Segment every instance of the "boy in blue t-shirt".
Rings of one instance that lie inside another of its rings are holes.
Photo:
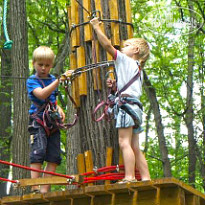
[[[29,110],[29,125],[28,130],[30,134],[30,158],[31,168],[41,169],[43,162],[46,161],[47,165],[45,169],[47,171],[55,172],[57,165],[61,164],[60,149],[60,132],[58,127],[53,126],[53,124],[46,126],[44,122],[45,121],[44,117],[46,106],[50,106],[55,110],[57,115],[62,123],[65,119],[65,115],[61,107],[57,105],[56,100],[57,88],[60,82],[60,79],[56,79],[53,75],[49,74],[54,62],[55,56],[53,51],[48,47],[44,46],[40,46],[34,50],[33,55],[33,66],[37,73],[31,76],[27,79],[27,85],[28,97],[32,102],[31,106]],[[50,185],[43,185],[39,191],[39,186],[33,186],[32,189],[33,192],[39,192],[44,193],[48,192]],[[31,178],[39,178],[41,173],[37,172],[31,171]],[[44,173],[44,177],[49,177],[50,175]]]

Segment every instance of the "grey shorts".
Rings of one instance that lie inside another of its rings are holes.
[[[142,132],[143,130],[142,126],[141,128],[142,121],[142,117],[143,113],[142,109],[137,105],[139,104],[133,104],[125,103],[127,104],[123,106],[119,106],[117,101],[116,104],[114,107],[114,115],[116,122],[116,128],[122,128],[133,127],[133,133],[137,134]],[[132,101],[132,98],[129,98],[130,101]],[[127,98],[128,100],[128,97],[127,97],[123,99],[127,100],[125,99]],[[140,101],[139,102],[140,104]]]
[[[60,153],[61,155],[60,142],[60,132],[58,129],[57,131],[53,133],[48,137],[47,136],[43,127],[34,120],[30,119],[29,125],[29,129],[28,130],[30,134],[30,140],[29,138],[30,146],[30,163],[43,163],[44,161],[53,163],[58,164],[62,163],[61,162],[61,158]]]

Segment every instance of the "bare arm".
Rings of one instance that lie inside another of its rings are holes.
[[[102,31],[100,27],[100,23],[98,19],[99,18],[93,18],[90,22],[97,35],[97,37],[100,43],[105,50],[114,58],[115,56],[116,50],[112,45],[108,38],[106,36]]]
[[[53,91],[57,88],[60,82],[60,80],[56,79],[56,80],[52,82],[52,83],[47,86],[43,88],[40,88],[40,87],[33,90],[33,94],[38,98],[42,100],[44,100],[50,96]]]

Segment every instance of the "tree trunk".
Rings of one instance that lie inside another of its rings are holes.
[[[115,121],[108,122],[104,120],[97,122],[93,122],[91,115],[93,111],[96,106],[102,99],[106,101],[107,95],[107,89],[105,76],[109,69],[103,68],[99,68],[100,78],[98,81],[97,89],[94,89],[95,82],[96,78],[92,71],[86,72],[87,81],[87,95],[80,95],[80,116],[78,124],[74,129],[72,140],[76,140],[69,143],[78,144],[78,148],[74,152],[74,157],[70,160],[75,160],[77,152],[79,151],[83,153],[88,150],[91,150],[93,155],[93,160],[94,166],[100,167],[105,166],[106,155],[106,147],[113,147],[114,151],[114,155],[112,164],[118,164],[119,149],[118,142],[117,130],[115,127]],[[84,34],[83,30],[85,26],[80,26],[80,46],[83,46],[85,49],[85,58],[86,65],[94,63],[95,55],[99,56],[98,62],[107,61],[107,55],[100,45],[99,47],[99,53],[97,53],[98,49],[92,49],[98,47],[98,42],[84,41]],[[120,15],[117,20],[121,19],[122,21],[126,22],[125,1],[121,1],[101,0],[100,2],[102,10],[101,15],[101,19],[111,19],[110,14],[109,3],[113,3],[118,4],[118,10],[112,11]],[[122,24],[118,24],[119,26],[119,33],[120,42],[127,38],[127,27]],[[85,11],[80,4],[85,3],[85,1],[80,0],[78,6],[78,11],[80,22],[78,23],[84,23],[83,14],[89,16]],[[104,26],[106,35],[111,39],[113,32],[111,34],[111,23],[104,22]],[[97,9],[94,0],[91,0],[91,9],[88,11],[92,12]],[[74,147],[71,148],[69,156],[71,156],[72,150],[74,150]],[[97,39],[92,32],[92,39]],[[71,50],[75,52],[76,47],[72,47]],[[119,49],[120,45],[116,45]],[[95,45],[92,48],[92,44]],[[76,162],[71,163],[75,164]]]
[[[185,122],[188,130],[188,134],[189,152],[189,183],[193,184],[195,183],[195,179],[196,159],[196,142],[194,138],[194,131],[193,122],[194,118],[193,105],[193,77],[194,57],[194,45],[195,41],[193,33],[194,26],[193,24],[194,22],[193,3],[192,1],[188,1],[189,6],[190,18],[191,25],[190,26],[190,31],[188,43],[188,67],[187,86],[187,98],[186,100],[187,110],[185,118]]]
[[[166,177],[170,177],[172,176],[171,172],[171,168],[170,161],[168,157],[168,150],[166,144],[166,140],[164,134],[164,128],[162,122],[159,105],[157,99],[155,90],[148,78],[145,71],[144,72],[144,77],[145,83],[144,81],[145,89],[146,93],[150,102],[150,104],[152,107],[153,112],[154,116],[155,124],[157,131],[158,138],[160,150],[161,158],[162,158],[164,175]]]
[[[12,75],[11,68],[11,50],[1,49],[1,68],[0,89],[0,100],[1,98],[0,105],[0,140],[1,138],[0,147],[0,159],[5,161],[9,161],[10,159],[10,153],[11,131],[11,80],[10,76]],[[8,179],[9,173],[9,166],[1,164],[0,165],[0,176]],[[0,197],[6,196],[7,183],[1,181],[0,186]],[[7,25],[10,25],[10,11],[8,8],[7,17]],[[2,26],[1,41],[5,41],[5,37],[4,35],[3,28]],[[10,34],[10,30],[8,27],[8,31]]]
[[[26,89],[26,80],[28,76],[29,72],[28,67],[28,39],[27,35],[26,14],[26,0],[16,0],[10,2],[11,12],[11,31],[13,43],[12,52],[12,72],[14,76],[18,77],[13,80],[13,101],[14,105],[13,112],[13,119],[14,125],[13,129],[12,150],[12,162],[23,165],[29,165],[28,156],[29,156],[28,131],[27,133],[28,121],[28,101]],[[25,178],[30,176],[30,173],[28,171],[17,168],[13,168],[13,178],[16,179]],[[13,194],[19,194],[21,190],[16,190]]]

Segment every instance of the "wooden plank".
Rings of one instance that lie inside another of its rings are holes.
[[[86,24],[85,26],[84,24],[84,41],[91,41],[92,39],[92,33],[91,26],[90,24]],[[87,11],[91,11],[91,4],[90,0],[83,0],[82,2],[84,7]],[[90,20],[89,15],[83,8],[83,16],[84,22],[86,22]]]
[[[94,68],[92,72],[93,76],[94,86],[94,90],[100,90],[102,89],[102,85],[100,73],[100,68],[96,68],[95,70]],[[94,41],[93,39],[92,44],[93,59],[93,63],[95,63],[95,61],[96,60],[96,62],[99,62],[100,60],[99,53],[99,49],[100,45],[98,41]],[[93,55],[95,55],[94,57]],[[95,60],[94,58],[96,58]]]
[[[111,25],[112,43],[113,46],[120,46],[120,38],[119,27],[119,23],[111,23]],[[117,0],[111,0],[113,1],[109,1],[109,2],[110,18],[116,20],[120,19],[119,18],[118,13],[118,7]]]
[[[27,204],[35,204],[44,203],[48,203],[48,200],[44,198],[43,194],[36,194],[30,193],[32,194],[27,194],[22,197],[22,202],[25,202]]]
[[[72,28],[72,26],[79,24],[79,14],[78,9],[79,5],[78,4],[75,0],[71,0],[71,18],[69,19],[71,23],[71,30]],[[71,47],[76,47],[80,46],[80,31],[78,26],[77,28],[72,29],[71,37]]]
[[[8,205],[6,204],[11,205],[18,205],[27,204],[23,202],[22,201],[22,197],[20,196],[11,196],[7,197],[3,197],[1,201],[1,203],[4,205]]]
[[[113,148],[111,147],[107,147],[106,150],[106,167],[111,166],[112,165],[113,153]],[[110,184],[110,181],[106,180],[105,183],[106,184]]]
[[[126,18],[126,22],[131,23],[132,23],[132,14],[131,9],[130,0],[125,0],[125,4]],[[128,25],[127,28],[127,33],[128,37],[126,38],[133,38],[133,30],[132,26]]]
[[[114,74],[112,72],[114,72],[114,67],[112,66],[111,65],[108,69],[108,71],[112,71],[111,72],[110,74],[109,72],[109,78],[113,79],[111,80],[115,79]],[[113,60],[113,58],[108,52],[107,54],[107,60],[109,61]]]
[[[87,80],[86,73],[82,73],[78,78],[77,76],[79,86],[79,90],[78,91],[80,96],[85,95],[87,95]],[[76,49],[77,53],[77,67],[81,67],[85,66],[85,51],[83,46],[81,46]]]
[[[76,103],[77,107],[80,107],[80,100],[79,91],[78,93],[79,87],[78,80],[76,77],[72,83],[72,88],[71,86],[72,94],[73,98]],[[70,55],[70,68],[71,70],[75,70],[77,67],[77,65],[76,52],[72,52]]]
[[[177,187],[161,187],[160,190],[160,205],[185,205],[185,198],[184,189],[183,191],[180,187],[176,186]]]
[[[103,18],[103,12],[101,4],[101,0],[94,0],[95,4],[95,10],[100,12],[100,15],[102,15],[97,17]],[[100,26],[103,33],[105,33],[105,30],[103,22]]]
[[[81,204],[86,205],[94,204],[111,205],[117,204],[122,205],[157,205],[155,204],[164,205],[204,205],[205,201],[204,199],[205,195],[188,185],[186,185],[178,180],[173,178],[167,178],[163,179],[159,179],[145,182],[141,182],[122,184],[118,184],[100,185],[77,188],[72,190],[68,190],[60,192],[52,192],[45,194],[29,194],[21,196],[14,196],[4,197],[1,202],[3,204],[18,204],[49,204],[62,205],[66,204],[71,205],[77,205]],[[89,163],[88,167],[90,172],[92,167]],[[89,155],[88,158],[92,158]]]
[[[185,197],[186,205],[200,205],[200,197],[192,194],[186,194]]]
[[[196,196],[200,196],[204,201],[205,199],[205,194],[204,194],[190,186],[179,180],[175,178],[161,178],[163,179],[159,179],[153,180],[155,186],[159,186],[160,188],[163,187],[172,187],[179,186],[184,189],[186,193],[190,193],[190,192],[196,195]]]
[[[123,157],[121,149],[119,149],[119,165],[123,165],[124,164],[123,159]],[[123,170],[121,170],[118,172],[122,173],[125,171]]]
[[[86,172],[92,172],[93,170],[93,166],[94,168],[93,163],[92,154],[91,150],[89,150],[84,153],[85,159],[86,168]],[[93,184],[94,183],[89,183],[88,186],[92,186]]]
[[[82,154],[78,154],[77,157],[77,163],[78,173],[81,174],[85,173],[85,164],[84,155]]]
[[[47,199],[49,201],[54,201],[56,202],[59,201],[57,202],[67,200],[65,194],[65,192],[63,191],[57,191],[53,192],[49,192],[46,194],[45,195],[45,199]]]
[[[54,176],[55,177],[38,178],[30,179],[26,178],[28,179],[19,179],[19,187],[24,187],[28,186],[41,185],[67,185],[71,182],[70,179],[67,178]],[[79,175],[71,175],[74,177],[74,181],[80,183],[82,179],[81,178]]]

